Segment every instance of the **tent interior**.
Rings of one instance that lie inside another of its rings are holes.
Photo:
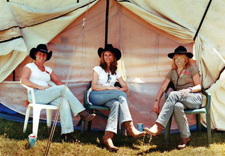
[[[208,0],[199,1],[191,0],[193,3],[182,0],[178,2],[165,0],[159,1],[117,0],[109,0],[109,7],[107,39],[107,43],[111,44],[122,51],[122,57],[118,62],[118,68],[129,87],[129,91],[127,93],[129,106],[135,126],[139,123],[143,123],[147,127],[153,126],[157,116],[152,110],[156,95],[163,81],[165,76],[171,68],[172,60],[168,58],[167,54],[173,52],[175,48],[181,45],[185,46],[187,50],[194,53],[193,63],[197,65],[205,88],[209,88],[209,91],[212,95],[211,111],[212,121],[212,128],[221,130],[225,130],[225,121],[218,120],[224,116],[220,109],[224,107],[223,93],[224,79],[223,73],[225,52],[225,47],[221,41],[225,37],[225,32],[220,26],[222,21],[216,18],[223,13],[222,6],[225,7],[225,2],[213,2],[210,7],[202,27],[195,41],[193,39],[204,12],[208,4]],[[7,107],[21,114],[25,114],[26,108],[23,101],[27,99],[26,89],[20,85],[20,80],[23,68],[27,63],[34,62],[29,56],[29,50],[41,43],[47,44],[49,50],[53,51],[53,55],[50,61],[46,61],[45,65],[51,67],[63,82],[69,81],[68,86],[82,104],[83,98],[83,91],[92,77],[92,70],[94,66],[99,65],[99,58],[97,54],[97,48],[105,46],[105,41],[106,6],[107,0],[84,0],[80,1],[64,0],[52,0],[48,1],[40,0],[31,1],[27,0],[11,0],[8,2],[1,0],[0,7],[2,11],[0,15],[3,20],[0,25],[0,73],[1,77],[0,82],[0,91],[1,103]],[[97,116],[94,120],[92,127],[97,130],[104,130],[106,124],[108,112],[101,112],[97,111]],[[195,125],[195,115],[187,115],[190,126]],[[74,127],[78,122],[80,117],[74,117]],[[172,129],[178,129],[173,120]],[[42,119],[46,118],[44,110],[41,115]],[[159,104],[162,106],[164,102],[164,97]],[[213,34],[210,33],[210,28],[214,30]],[[202,120],[203,126],[205,120],[203,115]],[[212,25],[212,18],[216,23]]]

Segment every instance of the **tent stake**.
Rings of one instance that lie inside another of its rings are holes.
[[[105,47],[106,47],[108,40],[108,19],[109,5],[109,0],[107,0],[106,7],[106,15],[105,28]]]
[[[205,11],[200,23],[200,24],[195,35],[193,39],[195,41],[196,38],[200,29],[206,15],[210,6],[212,0],[210,0]]]

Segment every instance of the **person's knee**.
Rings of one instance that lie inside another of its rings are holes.
[[[179,113],[183,111],[184,109],[184,107],[182,103],[176,103],[174,106],[174,113]]]
[[[120,97],[121,96],[125,98],[127,98],[127,96],[125,92],[121,91],[120,93]]]
[[[70,107],[69,103],[67,99],[63,98],[62,104],[62,108],[65,109],[70,109]]]
[[[69,91],[69,88],[65,85],[59,85],[61,86],[57,86],[61,89],[62,93],[65,89],[65,91]]]
[[[169,97],[167,98],[171,99],[175,99],[179,97],[180,92],[176,91],[172,91],[169,95]]]
[[[119,104],[120,105],[119,101],[114,101],[111,108],[119,108]]]

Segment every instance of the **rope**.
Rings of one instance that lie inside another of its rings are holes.
[[[62,95],[62,97],[60,101],[59,108],[57,111],[54,121],[50,134],[49,139],[47,145],[47,147],[44,155],[47,156],[49,151],[49,150],[52,140],[55,130],[56,126],[59,116],[60,109],[63,101],[64,96],[69,80],[71,73],[74,60],[75,54],[74,57],[71,58],[71,62],[72,62],[70,66],[69,71],[67,75],[67,76],[63,90]],[[90,1],[91,0],[89,0],[88,5],[83,22],[81,30],[80,30],[77,42],[77,46],[75,48],[75,52],[73,53],[76,53],[77,48],[80,41],[80,40],[82,34],[82,32],[85,26],[86,17],[89,9]]]

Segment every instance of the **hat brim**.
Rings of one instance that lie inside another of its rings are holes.
[[[169,58],[173,59],[174,55],[177,54],[185,54],[188,58],[192,58],[193,56],[193,54],[189,52],[182,52],[176,53],[172,52],[174,53],[169,53],[168,56]]]
[[[101,46],[98,50],[98,54],[101,59],[101,56],[102,52],[109,51],[113,53],[114,53],[115,56],[117,61],[121,58],[121,54],[120,50],[116,48],[110,49],[103,49]]]
[[[38,51],[37,48],[32,48],[30,51],[30,56],[33,60],[37,60],[36,59],[35,53]],[[41,52],[47,54],[47,57],[45,61],[51,60],[50,59],[52,55],[52,51],[48,52],[44,50],[42,51],[43,50],[38,50]]]

